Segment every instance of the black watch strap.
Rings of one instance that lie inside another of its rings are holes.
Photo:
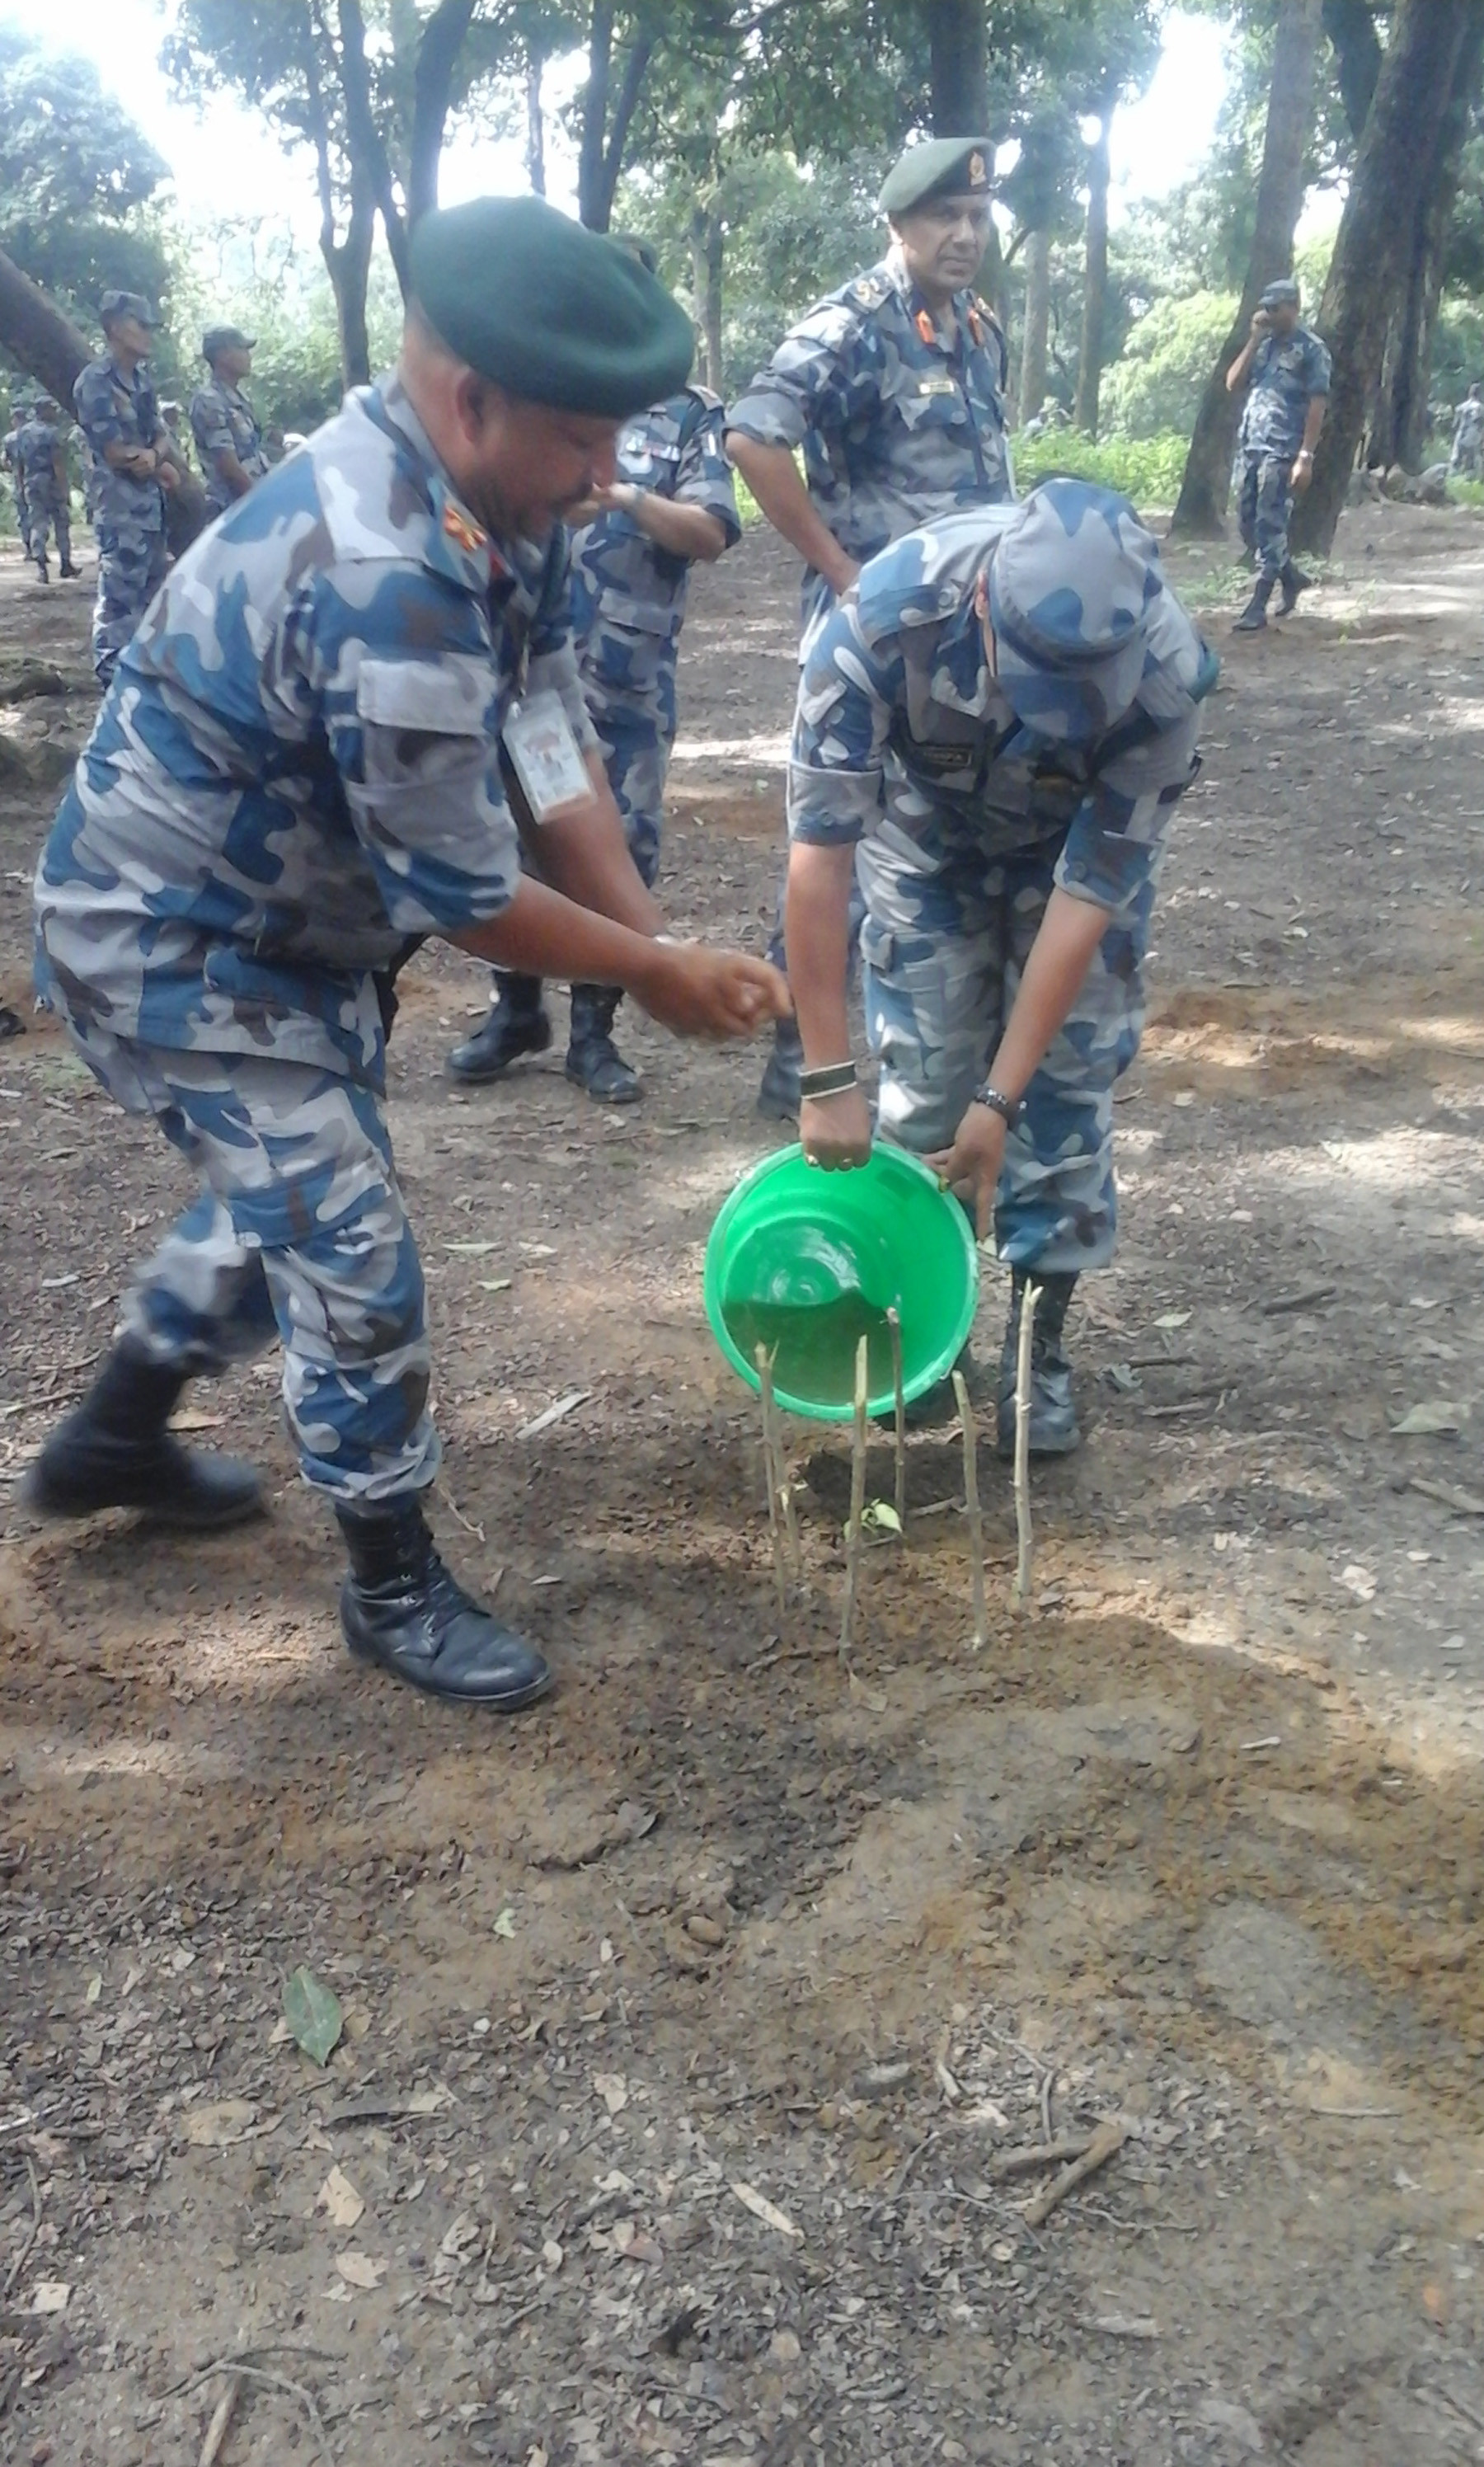
[[[976,1090],[973,1101],[998,1114],[1011,1130],[1017,1126],[1024,1112],[1023,1100],[1011,1098],[987,1080]]]

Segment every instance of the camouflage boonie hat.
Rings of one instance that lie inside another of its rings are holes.
[[[147,328],[158,328],[162,321],[149,301],[143,295],[124,290],[109,289],[101,295],[99,307],[100,322],[106,326],[115,321],[132,317]]]
[[[1163,589],[1158,545],[1127,499],[1091,483],[1068,478],[1048,480],[1030,494],[992,548],[987,573],[987,607],[996,641],[998,685],[1023,723],[1041,736],[1073,742],[1102,734],[1117,724],[1135,701],[1144,673],[1148,607]]]
[[[203,359],[212,364],[222,351],[231,348],[238,348],[251,351],[256,348],[256,339],[235,325],[228,324],[210,328],[203,332],[201,349]]]

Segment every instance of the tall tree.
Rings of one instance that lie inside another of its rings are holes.
[[[1293,272],[1294,233],[1302,205],[1320,22],[1320,0],[1281,0],[1273,46],[1272,68],[1251,248],[1238,310],[1203,394],[1171,527],[1173,532],[1207,537],[1222,536],[1239,405],[1225,386],[1226,373],[1245,344],[1261,293],[1270,282]]]
[[[1072,424],[1090,436],[1096,436],[1104,353],[1108,277],[1108,240],[1112,129],[1120,102],[1143,89],[1158,63],[1161,44],[1152,0],[1094,0],[1078,51],[1081,55],[1068,91],[1076,110],[1096,124],[1086,169],[1087,205],[1083,321]]]
[[[1478,102],[1484,57],[1484,11],[1472,11],[1447,100],[1439,115],[1431,149],[1430,175],[1417,202],[1406,252],[1403,300],[1392,323],[1367,447],[1367,460],[1415,469],[1422,459],[1426,434],[1429,372],[1465,145]]]
[[[1399,0],[1362,134],[1318,319],[1333,350],[1331,407],[1317,451],[1312,487],[1298,505],[1293,527],[1294,544],[1328,555],[1383,357],[1388,330],[1405,302],[1418,216],[1432,190],[1437,128],[1449,106],[1476,9],[1475,0]]]
[[[141,215],[168,175],[168,167],[115,98],[103,91],[93,64],[73,55],[56,53],[14,31],[0,29],[0,242],[17,265],[47,292],[91,323],[101,291],[110,287],[136,288],[157,299],[169,283],[169,262],[157,232],[141,224]]]

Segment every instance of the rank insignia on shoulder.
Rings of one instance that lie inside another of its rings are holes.
[[[451,502],[445,504],[442,516],[442,530],[466,554],[474,555],[487,545],[487,534],[455,505]]]
[[[886,278],[872,273],[859,278],[849,287],[849,297],[852,305],[865,309],[873,309],[881,306],[889,296],[891,286]]]

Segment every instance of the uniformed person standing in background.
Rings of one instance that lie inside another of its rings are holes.
[[[989,236],[993,149],[988,141],[951,139],[911,147],[900,157],[880,192],[892,243],[879,265],[824,298],[793,328],[727,418],[727,447],[767,518],[804,558],[801,657],[812,627],[851,586],[864,563],[904,533],[959,507],[1003,503],[1015,494],[1005,432],[1006,347],[998,321],[971,288]],[[777,1120],[797,1117],[799,1046],[793,1019],[781,1025],[759,1095],[759,1110]],[[782,961],[781,923],[770,952]],[[804,477],[794,460],[801,447]]]
[[[202,354],[211,371],[210,380],[193,395],[190,406],[190,422],[205,485],[209,511],[213,519],[248,491],[270,466],[253,407],[243,389],[250,371],[255,340],[234,326],[209,328],[202,337]]]
[[[573,513],[573,631],[587,705],[636,868],[647,889],[658,879],[665,778],[676,727],[676,668],[690,566],[716,559],[741,536],[733,482],[722,442],[723,410],[719,397],[694,383],[628,422],[618,439],[618,479]],[[551,1035],[539,979],[497,970],[490,1018],[449,1054],[449,1072],[467,1084],[498,1079],[517,1058],[548,1050]],[[639,1076],[612,1041],[620,989],[576,982],[572,987],[567,1075],[598,1102],[626,1105],[641,1096]],[[656,254],[644,241],[615,236],[653,275]]]
[[[0,463],[11,477],[14,496],[18,535],[23,556],[29,560],[31,556],[29,509],[24,474],[18,449],[19,433],[30,415],[28,406],[18,399],[12,403],[9,427],[0,442]]]
[[[92,636],[94,668],[100,683],[107,686],[119,658],[164,577],[168,562],[164,492],[176,485],[178,450],[164,422],[147,367],[152,336],[160,322],[149,302],[141,295],[117,290],[104,293],[100,310],[106,351],[79,373],[73,392],[78,419],[99,466],[93,520],[99,554],[99,584]]]
[[[152,1116],[204,1185],[126,1299],[123,1335],[83,1404],[48,1440],[29,1478],[31,1507],[59,1517],[127,1505],[203,1529],[258,1512],[259,1485],[246,1464],[184,1448],[168,1427],[185,1382],[282,1343],[285,1408],[305,1478],[334,1505],[350,1560],[340,1614],[349,1648],[432,1693],[514,1709],[550,1684],[543,1657],[463,1593],[436,1551],[421,1503],[438,1471],[422,1275],[392,1158],[384,1109],[384,978],[416,939],[438,934],[486,962],[625,986],[678,1033],[752,1034],[787,1006],[783,980],[763,962],[665,941],[661,913],[635,871],[587,718],[569,630],[565,512],[613,483],[619,423],[685,384],[693,350],[689,321],[644,269],[613,244],[531,198],[479,202],[423,217],[412,240],[413,293],[394,375],[363,391],[189,549],[124,652],[37,872],[38,983],[104,1087],[128,1110]],[[526,876],[500,765],[503,749],[522,778],[540,841],[541,881]]]
[[[50,533],[55,532],[61,578],[75,578],[80,571],[72,560],[70,522],[71,512],[71,486],[67,464],[67,433],[60,424],[59,407],[52,397],[41,396],[18,434],[15,449],[27,490],[29,549],[44,584],[51,580],[47,553]]]
[[[1240,475],[1239,524],[1244,546],[1256,560],[1257,579],[1249,602],[1233,623],[1235,632],[1264,630],[1273,586],[1281,584],[1280,614],[1290,615],[1311,579],[1289,555],[1289,530],[1295,496],[1312,484],[1315,452],[1326,415],[1331,378],[1330,355],[1319,336],[1300,324],[1300,291],[1297,283],[1286,277],[1268,285],[1253,315],[1248,340],[1226,374],[1228,392],[1248,388],[1242,413],[1237,458]]]
[[[1040,1288],[1033,1341],[1030,1448],[1039,1455],[1066,1454],[1079,1440],[1063,1325],[1079,1273],[1107,1265],[1113,1250],[1113,1088],[1136,1052],[1143,1017],[1142,967],[1160,858],[1174,807],[1195,773],[1200,703],[1218,668],[1162,576],[1157,544],[1125,499],[1076,479],[1045,482],[1021,506],[964,510],[903,538],[866,566],[852,593],[811,636],[802,672],[789,777],[788,955],[805,1052],[800,1134],[806,1156],[828,1169],[862,1164],[871,1145],[870,1114],[852,1061],[846,1003],[849,897],[857,874],[867,909],[863,933],[867,1034],[880,1063],[879,1129],[938,1168],[1014,1273],[997,1398],[1001,1452],[1014,1450],[1016,1337],[1026,1280]]]
[[[1449,466],[1450,474],[1475,481],[1479,480],[1484,460],[1484,388],[1476,381],[1470,385],[1467,396],[1454,414]]]

